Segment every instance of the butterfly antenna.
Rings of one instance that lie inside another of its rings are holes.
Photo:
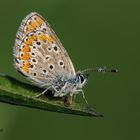
[[[108,69],[104,66],[105,67],[93,68],[87,69],[82,71],[82,73],[83,73],[87,74],[92,72],[105,73],[117,73],[118,71],[118,69]]]

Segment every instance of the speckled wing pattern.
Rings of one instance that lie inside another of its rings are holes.
[[[22,22],[17,33],[16,38],[14,49],[14,57],[15,63],[14,63],[17,70],[29,79],[35,83],[39,86],[50,85],[52,84],[54,77],[55,79],[58,75],[63,76],[63,75],[68,76],[75,75],[75,71],[72,63],[69,56],[54,32],[51,28],[49,24],[42,17],[42,16],[37,13],[33,12],[26,16],[24,20]]]

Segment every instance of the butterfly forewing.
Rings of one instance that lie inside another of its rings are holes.
[[[66,51],[59,40],[54,32],[49,25],[39,14],[35,13],[30,13],[32,14],[27,15],[23,21],[22,22],[17,33],[17,35],[14,49],[15,65],[16,69],[20,72],[22,73],[30,79],[37,84],[41,86],[46,85],[51,85],[53,80],[54,79],[59,76],[63,76],[64,75],[66,76],[75,75],[75,71],[72,63]]]

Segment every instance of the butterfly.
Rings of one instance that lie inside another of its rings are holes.
[[[35,83],[38,86],[45,89],[42,93],[36,96],[37,97],[38,97],[43,94],[45,94],[48,90],[52,90],[53,92],[53,96],[56,97],[60,97],[69,96],[71,97],[81,92],[87,104],[84,93],[82,89],[87,82],[89,73],[91,71],[104,72],[107,70],[104,68],[92,69],[88,69],[81,71],[75,72],[75,69],[71,60],[67,52],[54,32],[46,20],[39,14],[35,12],[32,12],[23,19],[17,33],[14,48],[14,63],[16,70],[25,76],[31,81]],[[111,72],[116,72],[116,70],[111,70]]]

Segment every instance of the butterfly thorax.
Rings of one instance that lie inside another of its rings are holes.
[[[76,76],[65,77],[67,76],[63,77],[65,76],[59,76],[55,79],[54,79],[52,87],[55,91],[54,96],[60,96],[60,97],[70,94],[76,94],[76,92],[77,92],[81,89],[82,89],[85,84],[87,80],[87,76],[79,74],[74,75]]]

